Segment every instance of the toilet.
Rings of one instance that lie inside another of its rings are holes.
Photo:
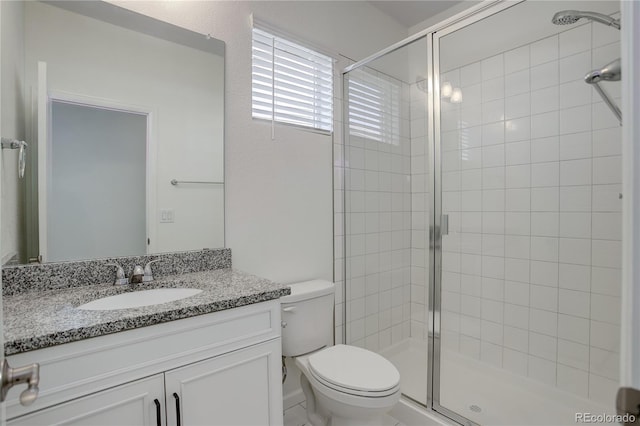
[[[291,294],[281,298],[283,356],[293,357],[297,366],[301,371],[301,386],[306,399],[307,420],[314,426],[331,426],[382,425],[383,417],[400,400],[400,374],[393,364],[378,354],[358,347],[340,344],[333,346],[335,284],[328,281],[315,280],[291,284]]]

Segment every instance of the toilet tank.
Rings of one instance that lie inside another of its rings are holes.
[[[280,298],[282,314],[282,342],[283,356],[296,356],[311,352],[326,346],[333,346],[334,314],[334,302],[335,284],[331,282],[322,280],[315,280],[298,283],[290,284],[291,294]]]

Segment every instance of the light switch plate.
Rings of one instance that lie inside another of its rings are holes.
[[[161,209],[160,212],[160,223],[173,223],[175,218],[175,213],[173,209]]]

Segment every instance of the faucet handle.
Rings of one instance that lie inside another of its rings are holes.
[[[128,284],[128,280],[127,279],[125,273],[123,269],[119,264],[115,263],[109,263],[111,264],[107,264],[107,266],[113,266],[117,268],[116,273],[116,278],[114,284],[115,285],[124,285]]]
[[[151,268],[151,264],[159,261],[162,259],[157,259],[150,261],[145,265],[144,270],[143,282],[148,282],[153,281],[153,274]]]

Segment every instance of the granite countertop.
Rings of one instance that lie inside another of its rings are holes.
[[[162,277],[149,283],[137,284],[133,290],[128,286],[121,287],[110,284],[89,285],[61,290],[46,290],[3,297],[4,320],[4,347],[6,356],[136,328],[233,308],[278,298],[291,293],[288,286],[277,283],[232,269],[227,268]],[[146,290],[156,288],[187,288],[202,289],[201,293],[184,299],[157,305],[136,308],[104,311],[92,311],[76,309],[80,305],[104,297],[131,291]]]

